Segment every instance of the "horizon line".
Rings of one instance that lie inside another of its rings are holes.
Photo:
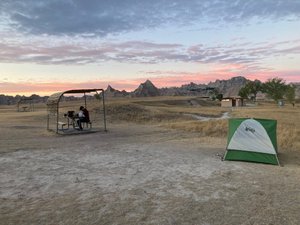
[[[129,92],[131,92],[138,88],[139,85],[146,82],[148,80],[152,82],[154,86],[160,89],[163,88],[181,87],[181,86],[189,84],[194,83],[198,85],[207,85],[211,82],[214,82],[225,80],[229,80],[240,77],[244,78],[248,80],[258,80],[262,82],[272,78],[269,76],[263,76],[262,79],[258,76],[251,75],[247,76],[238,75],[236,76],[223,76],[223,79],[215,79],[212,81],[212,77],[208,76],[199,80],[199,76],[186,76],[178,80],[178,76],[155,77],[149,78],[142,78],[129,80],[109,81],[103,81],[99,80],[93,81],[67,83],[62,81],[58,82],[38,82],[34,83],[30,82],[4,82],[0,83],[0,86],[2,90],[6,88],[7,90],[0,94],[0,95],[11,96],[16,96],[18,95],[27,97],[34,95],[38,95],[41,97],[48,96],[54,93],[69,90],[82,89],[86,89],[98,87],[102,87],[105,91],[109,85],[114,89]],[[286,83],[300,83],[300,80],[293,80]],[[277,76],[273,76],[273,77],[281,78]]]

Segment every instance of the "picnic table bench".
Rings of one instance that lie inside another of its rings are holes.
[[[64,122],[58,122],[58,125],[61,126],[61,130],[65,131],[64,130],[64,127],[68,124]]]

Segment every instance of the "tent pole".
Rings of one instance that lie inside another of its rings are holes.
[[[222,161],[224,161],[226,157],[228,151],[227,148],[224,156],[223,155]]]
[[[279,161],[278,158],[277,154],[275,154],[277,161],[279,166],[281,166]]]

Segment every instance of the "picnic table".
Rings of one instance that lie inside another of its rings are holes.
[[[22,106],[23,112],[28,111],[27,109],[29,108],[27,106],[23,106],[23,108]]]
[[[74,129],[79,129],[78,125],[77,120],[79,120],[78,114],[74,114],[76,113],[73,111],[68,111],[68,112],[64,114],[64,116],[66,119],[66,121],[64,122],[58,122],[58,125],[61,126],[61,130],[66,130],[70,128],[70,126]],[[82,124],[86,124],[87,129],[89,125],[91,129],[92,127],[92,122],[81,122]]]

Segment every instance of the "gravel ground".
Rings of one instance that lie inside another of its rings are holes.
[[[158,224],[183,225],[187,224],[204,225],[230,225],[271,224],[275,225],[300,224],[300,190],[299,185],[300,177],[299,156],[286,153],[279,155],[283,166],[278,166],[241,162],[222,161],[221,156],[224,152],[226,140],[218,139],[201,138],[196,134],[189,134],[178,131],[164,129],[157,126],[150,126],[126,124],[109,124],[109,131],[81,135],[59,136],[45,132],[44,127],[37,122],[27,126],[15,126],[4,121],[0,131],[2,134],[0,152],[0,224],[29,224],[74,224],[129,225]]]

